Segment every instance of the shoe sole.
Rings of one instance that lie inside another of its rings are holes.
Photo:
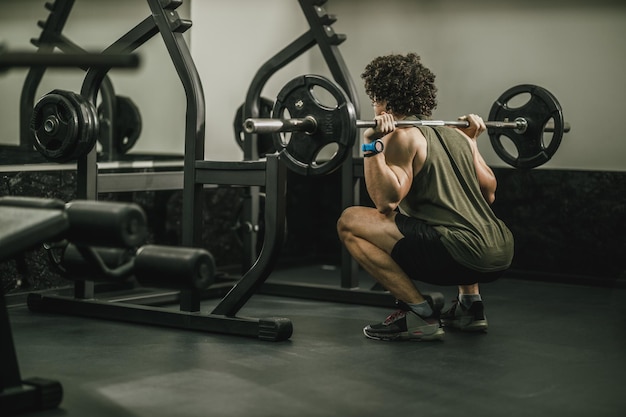
[[[411,335],[407,332],[397,333],[393,335],[373,334],[368,334],[365,327],[363,330],[363,332],[366,337],[373,340],[386,341],[437,341],[442,340],[445,334],[444,330],[440,328],[435,332],[431,334],[416,336],[418,335]]]
[[[463,324],[461,320],[452,320],[450,321],[444,321],[443,323],[444,327],[448,327],[467,332],[486,332],[488,328],[487,320],[474,320],[468,324]]]

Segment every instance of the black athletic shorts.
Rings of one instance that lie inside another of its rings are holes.
[[[477,283],[491,282],[501,277],[504,271],[490,272],[479,272],[466,267],[454,260],[441,241],[441,235],[431,226],[414,218],[397,213],[395,220],[396,225],[404,237],[397,242],[392,251],[391,256],[411,279],[438,285],[467,285]]]

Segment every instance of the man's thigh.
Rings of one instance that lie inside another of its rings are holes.
[[[400,240],[403,236],[398,229],[395,222],[395,217],[398,213],[394,212],[384,215],[374,208],[358,206],[347,208],[345,215],[347,215],[351,232],[356,236],[365,240],[380,248],[390,254],[398,240]]]

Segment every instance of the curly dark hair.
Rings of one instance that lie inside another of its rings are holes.
[[[413,52],[406,55],[394,54],[378,57],[366,66],[361,77],[364,81],[365,91],[372,100],[381,101],[387,101],[387,109],[398,115],[417,115],[432,116],[432,110],[437,106],[436,95],[437,89],[434,83],[435,75],[421,63],[419,56]]]

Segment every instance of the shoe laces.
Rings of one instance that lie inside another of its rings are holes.
[[[383,324],[388,325],[389,325],[400,319],[404,318],[406,316],[407,312],[403,310],[397,310],[391,314],[387,317],[383,323]]]

